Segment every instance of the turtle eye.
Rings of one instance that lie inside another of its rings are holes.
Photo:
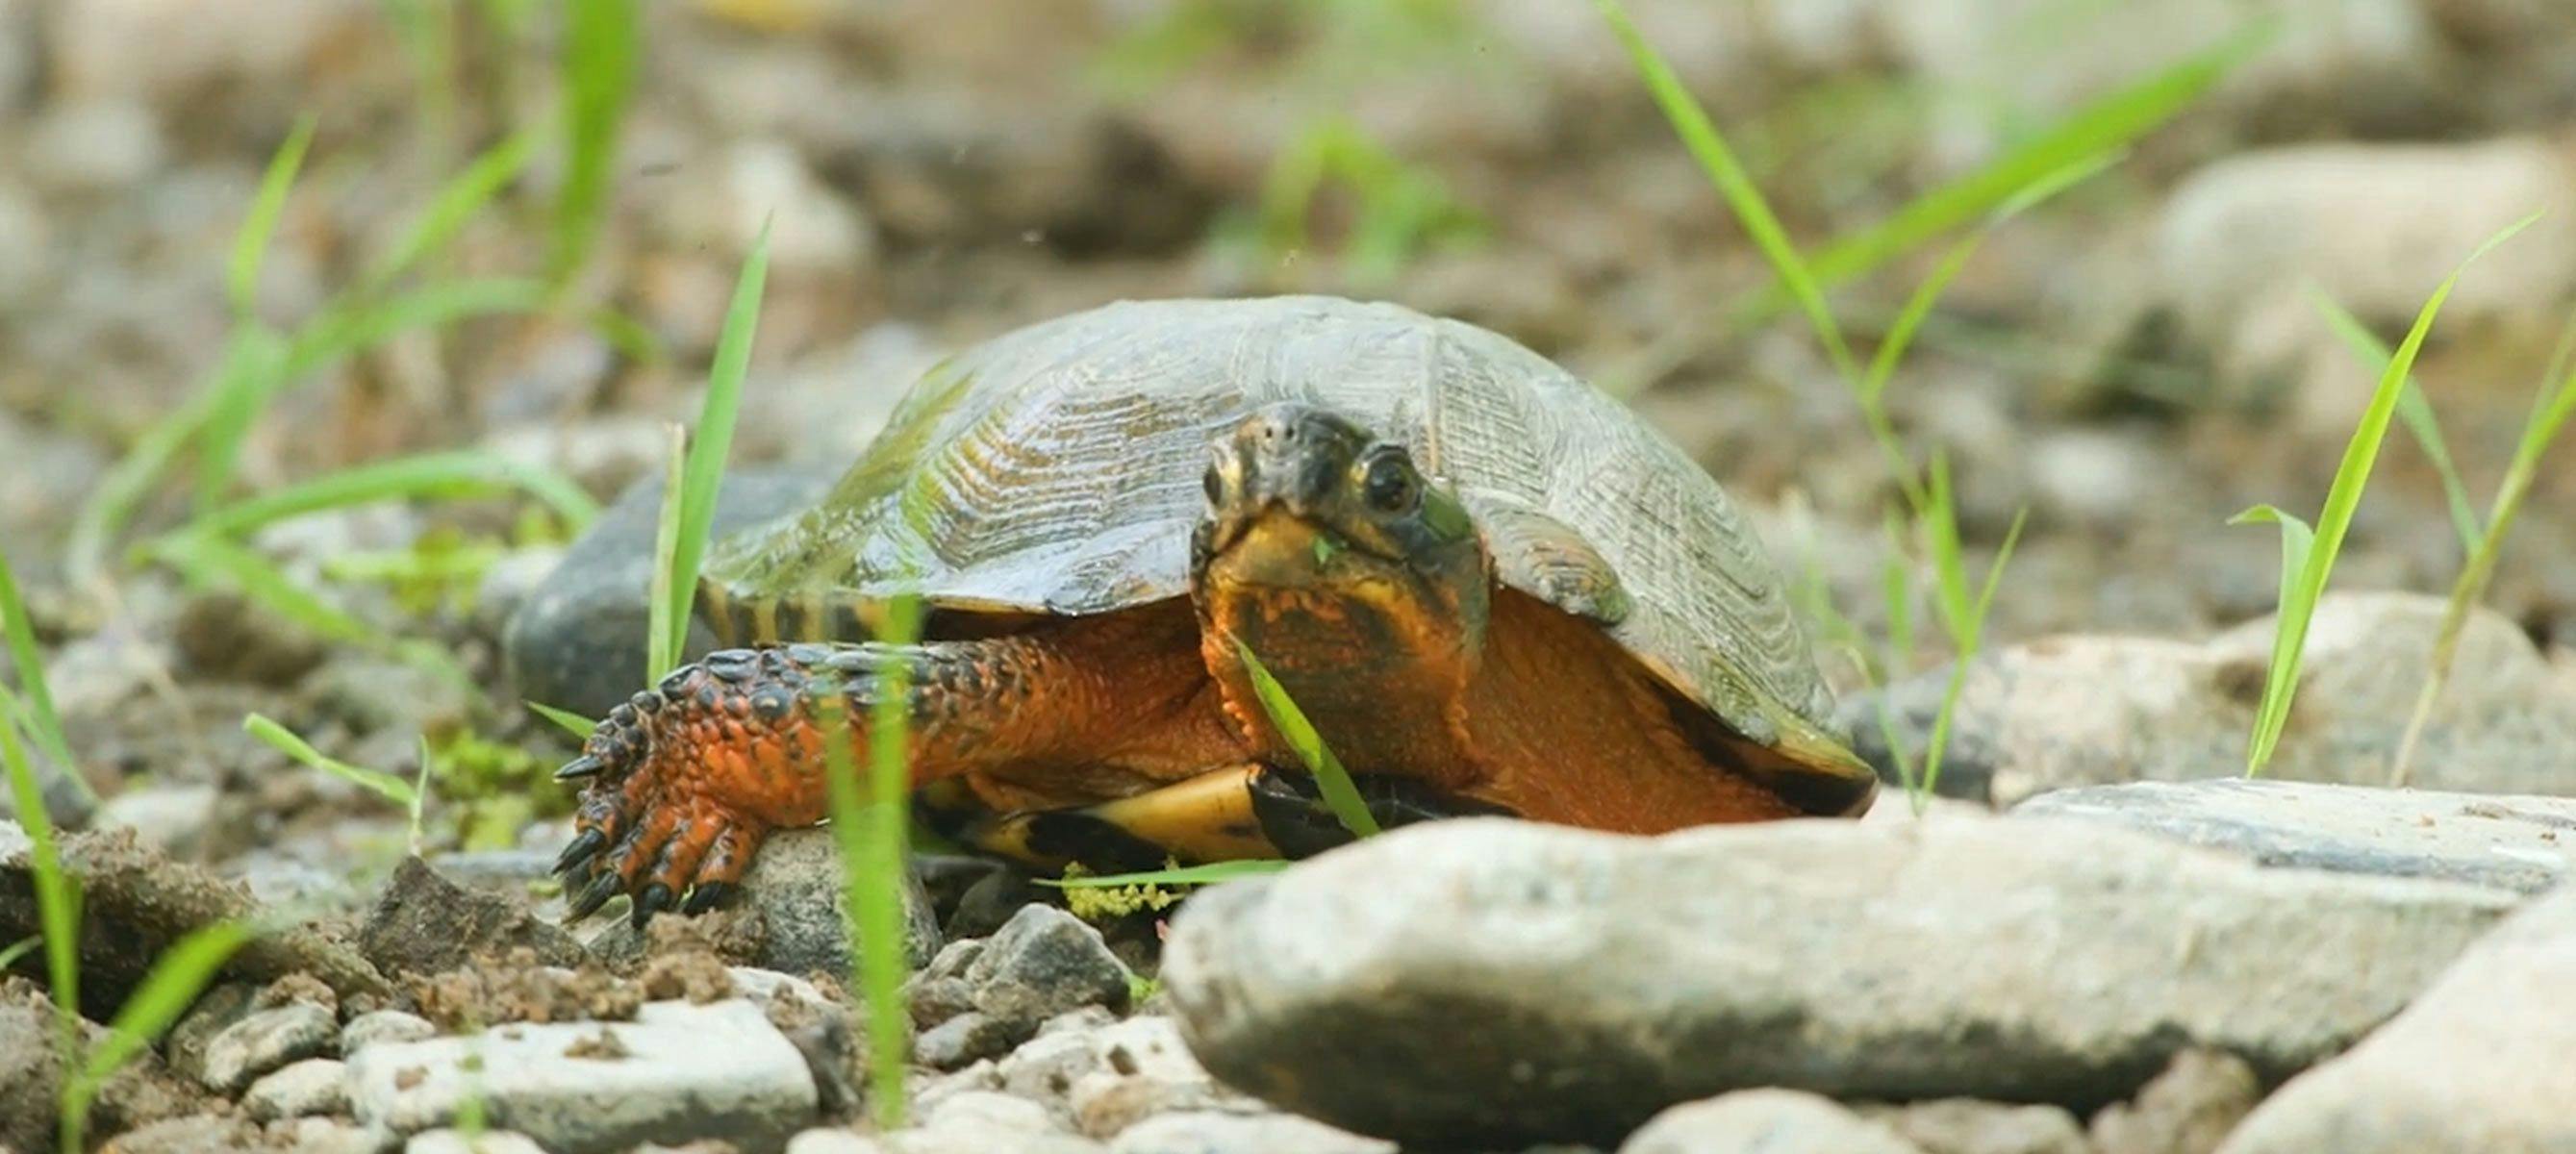
[[[1363,485],[1363,497],[1372,508],[1389,513],[1403,512],[1412,508],[1419,498],[1419,481],[1410,465],[1399,452],[1377,455],[1369,462]]]

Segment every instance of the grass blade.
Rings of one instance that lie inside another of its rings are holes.
[[[354,765],[322,754],[298,735],[263,715],[253,712],[244,717],[243,730],[306,766],[373,792],[414,812],[421,797],[420,790],[403,778],[382,771]]]
[[[197,479],[193,498],[200,513],[214,506],[230,491],[242,444],[271,399],[285,386],[289,341],[273,329],[254,321],[239,324],[229,339],[216,377],[208,391],[205,414],[197,439]]]
[[[1273,676],[1246,645],[1237,640],[1236,648],[1265,713],[1316,779],[1321,796],[1340,822],[1357,837],[1373,836],[1383,831],[1366,807],[1348,773],[1308,719]]]
[[[2461,540],[2465,557],[2475,552],[2483,532],[2428,399],[2410,373],[2399,396],[2397,415],[2435,468],[2443,488],[2454,528]],[[2305,286],[2309,300],[2344,343],[2367,364],[2384,372],[2392,354],[2371,330],[2312,281]]]
[[[83,1138],[89,1106],[100,1087],[169,1029],[219,973],[223,966],[253,935],[250,928],[235,922],[219,922],[193,931],[160,955],[140,986],[129,997],[77,1076],[67,1080],[63,1090],[61,1147],[67,1150],[85,1149]]]
[[[519,489],[538,499],[576,529],[598,514],[598,505],[578,485],[551,470],[480,450],[456,450],[421,454],[344,469],[214,510],[198,518],[185,532],[239,538],[271,523],[317,512],[396,499],[432,500],[483,497]]]
[[[149,556],[178,569],[193,582],[228,586],[324,638],[384,648],[387,643],[374,629],[299,585],[265,558],[222,537],[187,532],[167,538],[149,547]]]
[[[96,801],[71,754],[50,689],[29,616],[6,553],[5,542],[0,542],[0,637],[4,635],[10,659],[18,675],[28,733],[46,755],[91,804]]]
[[[1914,794],[1916,812],[1919,817],[1936,790],[1955,712],[1970,665],[1976,657],[1991,604],[2025,524],[2027,507],[2017,510],[1993,562],[1988,569],[1972,609],[1957,628],[1958,651],[1937,710],[1923,762],[1920,790]]]
[[[1829,287],[1854,279],[2003,203],[2062,169],[2128,146],[2197,101],[2268,42],[2274,29],[2259,23],[2205,51],[2186,58],[2144,80],[2089,103],[2053,127],[1965,177],[1921,195],[1878,224],[1822,248],[1807,267],[1814,283]],[[1760,320],[1786,303],[1776,288],[1755,303],[1750,319]],[[1783,286],[1803,304],[1808,291],[1783,278]]]
[[[682,478],[679,532],[671,568],[669,653],[681,651],[714,514],[716,493],[729,453],[741,392],[757,330],[767,267],[770,227],[765,223],[742,267],[711,366],[708,387]]]
[[[339,307],[314,320],[299,331],[282,374],[290,381],[303,379],[347,357],[379,345],[399,333],[419,328],[438,327],[478,316],[539,312],[548,305],[548,293],[543,283],[523,278],[494,277],[441,281],[377,301]]]
[[[238,321],[247,323],[254,317],[259,276],[270,241],[283,214],[284,206],[315,132],[316,118],[309,112],[300,116],[269,162],[251,208],[235,238],[228,267],[227,285],[229,302]]]
[[[1645,39],[1619,0],[1594,0],[1598,8],[1636,67],[1649,91],[1688,148],[1812,324],[1831,359],[1846,381],[1860,377],[1839,327],[1825,301],[1818,282],[1731,148],[1673,70]],[[2046,167],[2052,169],[2064,163],[2062,158]]]
[[[523,701],[526,707],[570,734],[577,740],[586,740],[596,727],[596,723],[573,712],[532,701]]]
[[[364,279],[362,292],[370,297],[425,256],[443,249],[497,194],[524,171],[545,134],[538,126],[522,128],[474,159],[441,186],[428,205],[397,242],[374,263]]]
[[[48,981],[57,1011],[57,1046],[66,1070],[77,1044],[78,998],[78,894],[72,879],[63,871],[56,833],[43,803],[41,786],[18,736],[16,699],[0,688],[0,725],[0,770],[5,770],[17,813],[31,843],[30,861],[41,935],[45,943]]]
[[[904,874],[908,869],[910,764],[909,759],[910,665],[900,661],[887,663],[881,674],[869,726],[869,801],[862,823],[853,911],[859,931],[858,974],[868,1007],[871,1101],[876,1121],[889,1131],[903,1126],[909,1017],[902,987],[908,970],[905,952]],[[892,646],[910,646],[919,638],[924,608],[918,596],[906,594],[892,599],[879,641]]]
[[[634,0],[569,0],[565,35],[562,121],[567,131],[569,154],[558,200],[548,279],[557,286],[568,283],[585,263],[605,223],[620,127],[634,85],[640,45],[640,11]]]

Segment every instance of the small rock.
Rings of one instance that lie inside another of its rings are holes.
[[[2259,1077],[2245,1061],[2223,1052],[2193,1049],[2179,1052],[2164,1072],[2146,1085],[2132,1102],[2111,1104],[2095,1115],[2089,1130],[2099,1154],[2212,1154],[2261,1099],[2264,1088]]]
[[[1044,892],[1021,871],[1014,869],[996,870],[971,884],[960,895],[946,927],[951,938],[985,938],[995,933],[1024,906],[1042,902]]]
[[[759,967],[794,974],[812,973],[849,974],[854,964],[845,909],[846,882],[833,833],[827,829],[783,831],[767,838],[744,877],[738,905],[759,915],[764,934],[753,962]],[[918,968],[941,948],[942,940],[935,916],[917,878],[908,870],[902,872],[907,965]]]
[[[1124,1009],[1131,997],[1133,972],[1110,951],[1098,930],[1063,910],[1043,905],[1028,905],[1010,919],[967,966],[965,975],[978,1011],[1015,1029],[1025,1039],[1047,1018],[1085,1006],[1098,1005]]]
[[[728,969],[733,985],[733,992],[766,1006],[777,999],[788,998],[819,1005],[825,1001],[823,994],[810,981],[792,974],[753,967],[735,966]]]
[[[435,974],[458,968],[480,954],[502,955],[517,947],[532,950],[541,964],[577,967],[587,956],[581,945],[559,927],[534,917],[523,903],[492,893],[465,889],[447,881],[416,856],[403,860],[359,932],[359,949],[379,970],[388,974]]]
[[[175,628],[175,643],[190,672],[199,676],[273,687],[290,687],[321,665],[329,653],[323,638],[304,626],[238,593],[218,590],[193,594],[181,606]]]
[[[130,189],[161,167],[165,152],[161,129],[151,109],[138,102],[115,100],[56,101],[38,116],[24,144],[24,171],[37,182],[55,191],[94,192]]]
[[[2264,865],[2452,880],[2535,895],[2576,874],[2576,798],[2440,793],[2232,778],[2177,783],[2149,782],[2079,788],[2038,795],[2014,808],[2013,813],[2106,822],[2248,857]]]
[[[662,484],[660,470],[650,470],[593,522],[556,568],[510,620],[505,646],[519,696],[596,719],[643,688],[648,601]],[[828,489],[847,464],[794,470],[730,469],[721,487],[712,525],[718,537],[799,509]],[[704,653],[713,640],[702,624],[693,626],[690,654]]]
[[[2531,1152],[2576,1150],[2576,1061],[2576,1006],[2567,995],[2576,988],[2576,889],[2537,900],[2482,940],[2405,1011],[2345,1054],[2293,1079],[2255,1109],[2220,1148],[2220,1154],[2305,1154],[2312,1151],[2365,1154],[2429,1151]]]
[[[774,139],[741,139],[728,146],[715,180],[685,182],[672,187],[679,197],[671,206],[673,240],[680,246],[733,253],[746,252],[765,229],[770,233],[770,250],[781,274],[851,278],[870,272],[876,258],[876,233],[867,218],[812,172],[794,146]]]
[[[2515,895],[2449,883],[2269,869],[2149,836],[2064,820],[1971,818],[1886,825],[1801,821],[1698,829],[1646,840],[1494,819],[1423,823],[1193,898],[1174,919],[1161,978],[1197,1058],[1233,1087],[1339,1126],[1395,1138],[1490,1143],[1613,1138],[1663,1106],[1734,1089],[1776,1086],[1873,1099],[2006,1098],[2091,1107],[2130,1094],[2179,1049],[2197,1044],[2240,1052],[2270,1076],[2285,1076],[2334,1053],[2395,1012],[2514,904]],[[1920,958],[1974,955],[1977,967],[1926,967]]]
[[[370,1130],[342,1119],[312,1116],[289,1119],[274,1123],[267,1130],[272,1149],[288,1151],[292,1154],[381,1154],[395,1147],[393,1136]]]
[[[1342,1131],[1316,1121],[1282,1113],[1240,1113],[1189,1111],[1155,1115],[1121,1131],[1110,1145],[1111,1154],[1232,1154],[1258,1150],[1264,1154],[1399,1154],[1395,1143]]]
[[[213,1113],[205,1113],[156,1122],[119,1133],[103,1149],[109,1154],[253,1154],[264,1150],[264,1142],[257,1128],[243,1118]]]
[[[753,1149],[772,1149],[814,1118],[818,1094],[802,1056],[749,1000],[737,999],[700,1006],[682,1002],[646,1003],[634,1022],[577,1022],[505,1025],[474,1036],[372,1045],[349,1059],[352,1104],[360,1122],[408,1133],[452,1123],[467,1096],[479,1094],[491,1124],[525,1133],[556,1154],[618,1151],[643,1141],[727,1140]],[[603,1034],[612,1039],[618,1056],[581,1057],[566,1051],[594,1052]]]
[[[1944,1099],[1914,1103],[1902,1107],[1863,1111],[1864,1116],[1882,1124],[1927,1154],[2096,1154],[2076,1118],[2061,1108],[2044,1105],[2020,1105],[1965,1099]]]
[[[298,1001],[267,1009],[254,1010],[210,1038],[205,1046],[201,1079],[208,1088],[225,1093],[238,1092],[251,1081],[290,1062],[322,1055],[331,1048],[338,1034],[336,1015],[329,1009],[313,1003]]]
[[[185,1077],[202,1082],[205,1078],[205,1054],[208,1042],[250,1013],[258,990],[255,986],[241,982],[220,982],[206,989],[181,1017],[164,1042],[164,1050],[174,1071]]]
[[[485,1130],[470,1137],[456,1129],[437,1129],[416,1134],[403,1144],[403,1154],[552,1154],[547,1148],[526,1135],[506,1130]]]
[[[125,791],[105,801],[94,820],[98,829],[131,829],[139,841],[174,857],[196,857],[204,848],[206,831],[215,823],[219,790],[208,784],[155,786]]]
[[[1766,1089],[1741,1091],[1664,1109],[1618,1147],[1618,1154],[1926,1154],[1886,1127],[1861,1118],[1827,1098],[1799,1091]]]
[[[62,1065],[56,1042],[56,1012],[49,997],[32,982],[0,974],[0,1148],[33,1152],[54,1149],[59,1111]],[[193,1081],[174,1076],[155,1052],[147,1047],[97,1088],[91,1117],[93,1134],[110,1134],[191,1113],[205,1104]],[[78,1045],[87,1053],[102,1042],[107,1031],[84,1020]]]
[[[1062,1132],[1045,1109],[1035,1103],[1009,1095],[980,1091],[967,1091],[948,1096],[926,1115],[919,1129],[892,1134],[891,1142],[901,1154],[975,1154],[1005,1150],[1035,1154],[1106,1154],[1094,1141]]]
[[[343,653],[322,665],[311,677],[308,692],[315,710],[325,719],[337,721],[356,734],[367,735],[389,731],[401,737],[406,751],[422,732],[435,732],[464,719],[471,706],[463,688],[418,663],[391,658]]]
[[[352,1055],[375,1044],[414,1042],[436,1037],[436,1027],[424,1017],[398,1010],[378,1010],[359,1015],[348,1022],[341,1031],[341,1050],[346,1055]]]
[[[251,1084],[241,1102],[251,1118],[266,1121],[310,1115],[343,1113],[347,1107],[344,1063],[329,1058],[310,1058],[284,1066]]]
[[[1073,1078],[1065,1098],[1078,1131],[1101,1139],[1123,1134],[1146,1118],[1167,1114],[1258,1114],[1271,1112],[1265,1104],[1219,1085],[1191,1053],[1174,1020],[1161,1014],[1137,1017],[1083,1033],[1096,1063]]]
[[[2140,780],[2192,780],[2242,775],[2245,741],[2261,692],[2275,626],[2269,617],[2245,623],[2200,644],[2139,637],[2066,635],[2013,646],[1972,662],[1958,699],[1941,792],[2007,806],[2052,789]],[[2294,718],[2265,774],[2274,779],[2385,785],[2445,611],[2444,598],[2408,593],[2335,592],[2323,597],[2310,621]],[[2425,729],[2410,784],[2424,789],[2479,793],[2566,794],[2565,766],[2576,759],[2576,696],[2512,620],[2480,608],[2462,631],[2453,677]],[[1938,671],[1845,700],[1839,713],[1864,757],[1893,773],[1878,722],[1882,704],[1910,749],[1924,747],[1950,674]]]
[[[914,1060],[938,1070],[953,1070],[978,1060],[994,1058],[1010,1051],[1020,1033],[1011,1023],[1000,1021],[979,1012],[971,1011],[955,1016],[917,1037],[914,1046]]]

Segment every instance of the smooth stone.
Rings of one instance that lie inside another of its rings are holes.
[[[253,1082],[243,1096],[242,1105],[252,1118],[263,1121],[342,1112],[347,1108],[346,1067],[339,1059],[310,1058],[286,1065]]]
[[[2208,1050],[2186,1050],[2176,1055],[2165,1071],[2144,1086],[2131,1102],[2112,1104],[2095,1115],[2088,1130],[2098,1154],[2212,1154],[2260,1100],[2266,1088],[2251,1066],[2233,1055]]]
[[[1695,829],[1651,840],[1493,819],[1454,820],[1391,831],[1264,878],[1208,888],[1179,911],[1161,977],[1198,1059],[1237,1089],[1348,1129],[1410,1141],[1612,1140],[1662,1107],[1731,1090],[1773,1086],[1896,1102],[1945,1096],[2047,1102],[2085,1109],[2130,1095],[2180,1049],[2198,1044],[2242,1053],[2269,1077],[2283,1077],[2335,1053],[2396,1012],[2517,901],[2515,895],[2452,883],[2271,869],[2142,834],[2062,819],[1939,818],[1890,826],[1816,820]],[[1924,958],[1976,958],[1975,965],[1926,966]]]
[[[388,1154],[399,1147],[399,1139],[388,1133],[372,1130],[342,1119],[322,1116],[306,1116],[283,1120],[269,1126],[267,1133],[272,1149],[285,1151],[289,1154]],[[501,1154],[497,1147],[490,1154]]]
[[[1044,1107],[1024,1099],[994,1092],[969,1090],[948,1096],[925,1115],[919,1128],[888,1135],[888,1141],[899,1154],[978,1154],[1007,1150],[1019,1154],[1105,1154],[1098,1142],[1062,1131]]]
[[[343,1026],[340,1045],[343,1053],[352,1055],[372,1045],[421,1041],[437,1036],[436,1026],[421,1016],[398,1010],[376,1010],[356,1016]]]
[[[646,1003],[634,1022],[576,1022],[501,1026],[478,1035],[369,1046],[349,1059],[353,1109],[360,1122],[408,1133],[453,1124],[469,1095],[480,1095],[490,1125],[522,1132],[557,1154],[619,1151],[647,1140],[719,1139],[752,1151],[775,1151],[816,1116],[817,1092],[802,1055],[749,1000],[734,999],[701,1005],[679,1002]],[[614,1038],[623,1057],[573,1057],[565,1052],[595,1042],[603,1033]]]
[[[457,1129],[438,1129],[414,1135],[403,1145],[403,1154],[549,1154],[548,1149],[524,1134],[503,1130],[486,1130],[471,1136]]]
[[[2191,780],[2240,776],[2272,646],[2274,618],[2264,616],[2200,642],[2108,635],[2048,637],[1987,654],[1971,662],[1956,708],[1939,792],[2005,806],[2054,789],[2142,780]],[[2330,592],[2316,607],[2305,646],[2295,719],[2263,774],[2270,779],[2390,785],[2392,762],[2415,704],[2446,605],[2442,598],[2408,593]],[[2566,766],[2576,763],[2576,685],[2557,671],[2518,626],[2493,610],[2479,609],[2462,630],[2453,675],[2430,717],[2406,783],[2417,788],[2477,793],[2576,794]],[[1855,749],[1894,781],[1894,768],[1879,723],[1882,708],[1910,750],[1926,745],[1950,671],[1943,669],[1845,699],[1836,716],[1854,735]]]
[[[2260,864],[2378,875],[2436,878],[2537,895],[2576,873],[2576,798],[2529,795],[2481,795],[2231,778],[2181,783],[2147,782],[2079,788],[2039,795],[2014,808],[2013,814],[2099,821],[2249,857]]]
[[[2395,1154],[2425,1151],[2476,1151],[2482,1154],[2532,1154],[2576,1150],[2576,1000],[2576,890],[2563,890],[2532,904],[2481,941],[2406,1010],[2345,1054],[2294,1079],[2257,1107],[2221,1148],[2221,1154]]]
[[[627,490],[597,518],[510,620],[504,646],[520,697],[596,719],[647,686],[645,640],[662,484],[660,472],[652,472]],[[846,465],[787,470],[740,469],[728,471],[721,486],[712,525],[716,538],[795,511],[822,495]],[[701,622],[692,625],[689,655],[701,654],[713,646],[713,636]]]
[[[1802,1091],[1763,1089],[1741,1091],[1664,1109],[1619,1147],[1618,1154],[1926,1154],[1885,1126],[1862,1118],[1829,1099]]]
[[[270,1008],[255,1010],[219,1031],[205,1043],[200,1080],[210,1089],[228,1093],[240,1091],[254,1079],[292,1062],[321,1055],[331,1048],[339,1033],[335,1012],[312,1002],[296,1001]]]
[[[1255,1150],[1266,1154],[1398,1154],[1398,1148],[1391,1142],[1349,1133],[1310,1119],[1282,1113],[1246,1113],[1188,1111],[1159,1114],[1122,1130],[1110,1144],[1111,1154],[1232,1154]]]
[[[1862,1117],[1880,1123],[1927,1154],[2096,1154],[2082,1126],[2070,1112],[2052,1105],[2022,1105],[1953,1098],[1861,1110]]]
[[[964,971],[976,1011],[1011,1028],[1023,1040],[1049,1018],[1090,1005],[1125,1010],[1132,995],[1134,973],[1110,950],[1098,929],[1056,907],[1034,904],[1025,906],[989,938]]]

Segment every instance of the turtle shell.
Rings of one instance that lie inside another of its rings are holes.
[[[1076,615],[1106,612],[1188,594],[1190,532],[1201,514],[1208,444],[1260,405],[1289,399],[1324,406],[1409,449],[1424,472],[1449,486],[1476,518],[1502,582],[1592,620],[1670,686],[1747,737],[1840,778],[1867,774],[1830,723],[1831,701],[1777,573],[1734,504],[1705,471],[1621,404],[1499,333],[1394,306],[1317,297],[1123,302],[1020,329],[940,363],[912,388],[877,439],[826,497],[806,511],[734,536],[710,559],[704,601],[721,612],[752,611],[766,636],[845,634],[825,623],[911,588],[940,610]]]

